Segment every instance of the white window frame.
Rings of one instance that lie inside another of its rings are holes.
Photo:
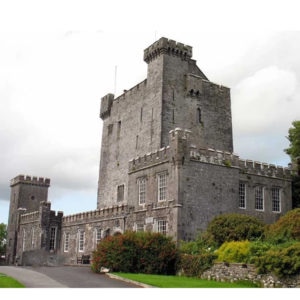
[[[167,233],[167,221],[165,220],[158,220],[157,223],[157,231],[162,234],[166,235]]]
[[[100,242],[102,238],[103,232],[104,231],[100,228],[95,228],[94,233],[94,247],[95,249]]]
[[[167,176],[168,176],[167,172],[163,172],[158,174],[157,179],[158,185],[157,183],[158,191],[158,202],[166,201],[167,199]]]
[[[65,232],[64,241],[64,252],[68,252],[69,250],[70,238],[70,234],[68,231],[66,234]]]
[[[276,213],[280,213],[281,211],[281,189],[278,187],[272,187],[271,191],[272,197],[272,212]]]
[[[242,182],[240,182],[239,185],[239,208],[242,209],[246,209],[246,200],[247,196],[246,183]]]
[[[255,189],[255,209],[259,211],[264,211],[264,187],[262,186],[256,186]]]
[[[78,233],[78,252],[84,252],[85,244],[85,231],[83,230],[79,230]]]
[[[138,179],[138,197],[139,205],[144,205],[146,202],[146,177],[142,177]]]

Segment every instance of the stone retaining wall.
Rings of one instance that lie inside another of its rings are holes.
[[[230,263],[232,264],[224,263],[216,263],[213,267],[203,273],[200,278],[204,279],[213,280],[225,282],[234,282],[242,280],[250,281],[259,285],[265,288],[280,288],[278,287],[287,288],[291,288],[300,287],[300,274],[282,279],[272,274],[257,274],[256,269],[254,265],[242,264]]]

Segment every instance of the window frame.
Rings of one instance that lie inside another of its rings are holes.
[[[167,200],[167,185],[168,187],[167,180],[168,175],[167,171],[163,171],[165,172],[158,173],[157,176],[157,194],[158,192],[157,198],[158,202],[162,202]]]
[[[146,177],[141,177],[139,178],[138,179],[138,201],[139,205],[145,205],[146,201]]]
[[[255,201],[255,210],[260,211],[264,211],[264,187],[260,185],[259,185],[255,187],[255,193],[254,191]]]
[[[66,232],[64,236],[64,252],[68,252],[69,251],[70,241],[70,233],[68,232]]]
[[[158,233],[160,233],[164,235],[168,234],[167,233],[167,220],[161,219],[159,220],[157,220],[157,229]]]
[[[125,185],[123,184],[119,185],[117,187],[117,202],[120,203],[118,202],[123,202],[125,198]],[[121,193],[122,190],[122,195]]]
[[[78,233],[78,252],[84,252],[85,246],[85,231],[83,230],[79,230]]]
[[[273,188],[272,186],[271,192],[272,208],[272,212],[277,213],[281,213],[281,188],[279,187],[274,186]],[[277,194],[274,198],[274,193],[276,191]],[[277,208],[278,206],[278,210],[277,210],[273,208]]]
[[[247,205],[246,207],[247,193],[247,186],[245,182],[240,182],[239,185],[239,208],[242,209],[246,209]]]

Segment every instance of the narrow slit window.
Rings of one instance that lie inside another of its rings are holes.
[[[200,125],[202,122],[202,113],[200,108],[197,108],[197,120]]]

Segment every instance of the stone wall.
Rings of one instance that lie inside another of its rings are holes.
[[[257,274],[256,269],[253,265],[242,264],[232,263],[217,263],[212,267],[203,273],[200,278],[204,279],[213,280],[225,282],[248,281],[252,282],[262,287],[267,288],[289,288],[300,287],[300,273],[299,275],[283,278],[279,278],[272,274]]]

